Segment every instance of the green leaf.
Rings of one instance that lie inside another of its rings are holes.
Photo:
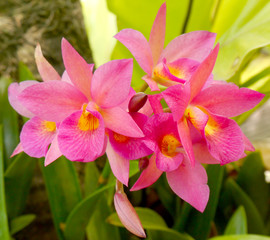
[[[10,236],[9,233],[8,218],[6,208],[5,192],[4,177],[4,168],[3,149],[3,128],[1,124],[0,126],[0,239],[7,240],[9,240]]]
[[[243,206],[240,206],[235,212],[229,221],[225,230],[224,235],[230,235],[237,234],[235,235],[247,234],[247,222],[245,210]]]
[[[0,122],[3,126],[4,146],[4,159],[5,163],[4,166],[7,167],[12,161],[12,159],[10,159],[10,156],[19,142],[18,118],[18,116],[9,103],[8,98],[8,86],[13,82],[9,79],[5,78],[0,78],[0,107],[1,105],[0,112]]]
[[[116,16],[110,12],[107,8],[106,0],[101,0],[97,1],[93,0],[81,0],[82,11],[83,13],[86,30],[88,36],[89,42],[91,48],[94,61],[97,67],[105,63],[110,60],[111,54],[115,45],[116,41],[113,37],[117,32]]]
[[[33,80],[35,79],[32,73],[29,69],[23,62],[19,62],[19,80],[20,82],[28,80]]]
[[[99,182],[98,183],[100,173],[99,172],[96,166],[96,161],[92,162],[90,162],[86,163],[84,168],[85,170],[84,188],[84,196],[89,196],[87,195],[91,194],[98,188]]]
[[[270,190],[268,185],[265,181],[264,171],[265,171],[262,158],[260,152],[256,152],[248,155],[245,160],[243,165],[240,170],[237,180],[237,182],[239,185],[251,199],[257,208],[261,215],[264,220],[267,215],[269,208],[269,204]]]
[[[99,189],[92,194],[87,196],[87,197],[78,204],[76,206],[70,213],[66,221],[66,223],[64,231],[65,240],[84,240],[86,227],[91,217],[95,211],[98,201],[104,192],[105,191],[115,186],[115,182],[111,183],[106,186]]]
[[[27,200],[28,196],[31,186],[32,180],[37,162],[36,159],[30,157],[24,153],[20,153],[13,161],[7,169],[5,173],[5,188],[8,214],[10,218],[14,218],[22,214],[24,210]]]
[[[210,240],[270,240],[270,237],[266,236],[254,235],[248,234],[250,235],[236,235],[220,236],[209,239]]]
[[[11,235],[13,235],[18,232],[22,230],[24,228],[30,224],[35,220],[36,216],[33,214],[26,214],[28,215],[23,215],[15,218],[11,220],[10,226],[11,230],[10,231]]]
[[[193,209],[191,213],[188,218],[182,221],[186,221],[186,228],[187,232],[197,240],[203,239],[207,239],[211,228],[211,223],[214,219],[218,202],[221,187],[223,178],[224,171],[224,167],[217,165],[207,165],[208,184],[210,189],[210,194],[208,203],[205,212],[201,213]]]
[[[168,228],[165,222],[161,216],[154,211],[150,209],[146,208],[142,208],[136,207],[135,209],[139,217],[144,228],[148,230],[154,230],[158,231],[160,235],[158,236],[167,236],[164,238],[160,238],[158,239],[187,240],[192,240],[192,238],[186,234],[182,234],[172,229]],[[108,217],[107,221],[111,224],[115,225],[116,226],[124,227],[119,219],[117,213],[114,213]],[[151,231],[152,235],[157,233],[154,233]]]
[[[248,53],[255,49],[260,48],[269,44],[270,42],[270,17],[269,13],[270,9],[270,3],[266,4],[262,9],[263,4],[267,1],[259,1],[262,3],[257,5],[256,1],[249,1],[249,4],[246,5],[237,20],[227,32],[221,37],[219,41],[221,45],[219,54],[214,71],[216,79],[221,79],[226,80],[233,76],[240,66],[243,60]],[[259,12],[255,12],[259,9]]]
[[[112,212],[107,203],[106,198],[104,193],[103,195],[99,201],[99,202],[93,215],[91,218],[89,223],[86,229],[87,234],[87,238],[91,240],[98,240],[107,239],[120,240],[120,238],[119,229],[113,226],[106,222],[106,219]]]
[[[252,201],[249,197],[240,187],[234,180],[230,179],[229,178],[226,182],[225,186],[232,196],[235,202],[238,206],[243,205],[247,214],[248,226],[249,233],[261,234],[265,234],[264,223],[256,207]]]
[[[44,168],[44,160],[42,159],[39,161],[46,187],[50,205],[51,210],[53,217],[54,223],[59,239],[64,239],[63,232],[64,224],[69,214],[74,208],[82,199],[78,178],[73,163],[64,157],[61,157],[48,166]]]

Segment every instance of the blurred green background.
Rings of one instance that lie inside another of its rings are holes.
[[[165,0],[105,0],[9,0],[0,2],[0,174],[0,239],[6,240],[11,237],[15,239],[75,239],[106,240],[139,239],[127,232],[121,225],[114,212],[112,202],[114,190],[114,179],[104,156],[93,163],[82,164],[70,162],[63,157],[47,167],[43,167],[43,159],[33,159],[23,153],[11,159],[9,157],[19,141],[19,132],[25,120],[10,107],[7,98],[7,88],[10,83],[33,79],[40,80],[35,63],[34,52],[36,44],[40,43],[45,56],[61,75],[64,70],[61,55],[60,43],[62,36],[66,38],[89,63],[94,62],[96,67],[112,59],[133,57],[125,47],[113,39],[113,35],[123,28],[133,28],[142,32],[148,39],[153,21],[160,6]],[[235,163],[224,166],[207,166],[211,196],[204,214],[199,213],[172,193],[164,176],[153,186],[143,191],[128,193],[131,202],[135,205],[149,239],[206,239],[217,236],[216,240],[237,239],[270,239],[247,234],[270,235],[270,187],[265,176],[269,176],[270,164],[270,106],[269,102],[270,82],[270,0],[167,0],[167,20],[165,45],[179,34],[197,30],[206,30],[216,32],[220,50],[214,73],[215,80],[224,80],[233,82],[241,87],[250,87],[267,95],[259,106],[235,119],[256,147],[258,151]],[[132,84],[137,91],[143,83],[140,77],[144,74],[135,62]],[[130,187],[137,178],[139,173],[137,161],[132,161]]]

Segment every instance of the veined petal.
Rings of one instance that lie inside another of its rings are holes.
[[[220,161],[219,161],[212,156],[209,151],[206,142],[203,140],[197,143],[193,144],[194,155],[197,162],[198,161],[199,163],[208,164],[220,164]]]
[[[128,95],[128,96],[125,101],[120,104],[119,107],[120,107],[125,110],[128,110],[129,109],[129,105],[131,100],[134,96],[136,93],[136,91],[131,87],[130,86],[130,91]]]
[[[155,66],[156,65],[158,61],[163,50],[165,37],[166,23],[166,2],[162,4],[158,12],[152,27],[149,39],[149,43],[151,50],[153,58],[153,62]]]
[[[192,31],[194,32],[187,33],[179,36],[172,40],[167,46],[164,50],[162,54],[162,58],[165,57],[169,63],[176,60],[180,58],[188,58],[201,62],[210,52],[215,42],[216,34],[214,33],[209,32],[205,31]]]
[[[190,89],[189,82],[187,82],[187,83],[183,85],[179,84],[168,88],[163,92],[162,91],[162,96],[163,96],[171,111],[173,115],[174,120],[177,121],[183,117],[185,110],[187,107],[189,102],[190,96]]]
[[[90,91],[93,65],[89,65],[79,54],[71,45],[67,40],[63,38],[62,41],[62,55],[64,64],[67,72],[74,86],[75,86],[90,100],[91,96]]]
[[[182,162],[184,157],[182,153],[177,153],[176,155],[172,156],[167,156],[160,151],[156,151],[156,162],[157,168],[161,170],[161,171],[168,172],[176,170]]]
[[[190,106],[186,109],[185,114],[185,115],[190,121],[196,129],[202,133],[204,133],[205,127],[208,121],[208,115],[202,111],[202,110],[197,107],[191,106]]]
[[[48,146],[52,141],[56,134],[56,124],[53,122],[44,121],[37,117],[34,117],[25,123],[22,129],[20,136],[20,141],[24,152],[30,156],[33,157],[39,158],[45,156],[48,150]]]
[[[195,162],[194,152],[193,151],[192,140],[190,134],[190,132],[187,121],[184,117],[183,119],[179,120],[177,124],[177,127],[178,131],[181,141],[181,142],[189,160],[192,166],[194,166]]]
[[[167,173],[167,179],[170,186],[175,193],[181,198],[187,202],[199,211],[203,212],[207,204],[209,197],[209,188],[207,184],[207,175],[205,170],[203,166],[196,162],[195,166],[191,166],[187,160],[184,164],[180,165],[178,169],[174,171]]]
[[[129,201],[125,193],[120,192],[116,192],[114,196],[114,204],[115,208],[120,220],[125,227],[132,233],[139,237],[143,238],[147,238],[139,218],[135,210]]]
[[[163,96],[162,94],[157,94],[153,95],[148,95],[148,99],[153,110],[154,114],[163,113],[163,109],[162,105],[160,101],[162,100]]]
[[[60,157],[61,155],[62,157],[62,154],[58,146],[58,141],[57,134],[52,141],[52,142],[48,151],[45,157],[45,160],[44,165],[46,166],[50,164]]]
[[[223,165],[240,159],[244,152],[244,143],[242,135],[242,131],[235,121],[230,119],[219,116],[209,113],[208,112],[209,119],[205,128],[205,137],[209,151],[214,158],[220,161],[221,164]]]
[[[31,86],[22,91],[18,98],[25,107],[37,116],[45,120],[49,121],[60,122],[72,113],[77,110],[81,109],[83,104],[88,102],[87,98],[75,87],[65,82],[61,81],[48,81],[43,83],[39,83]]]
[[[133,186],[130,190],[131,191],[136,191],[147,187],[151,185],[155,182],[156,182],[159,177],[161,176],[162,172],[162,171],[157,168],[156,163],[156,156],[154,153],[151,158],[149,160],[148,166],[143,170],[140,176]]]
[[[63,121],[59,127],[58,136],[58,142],[59,148],[63,155],[67,157],[69,160],[74,161],[80,160],[86,162],[93,161],[100,156],[103,150],[105,136],[105,132],[104,123],[100,113],[96,112],[81,111],[77,111],[69,116]]]
[[[144,134],[132,118],[126,111],[119,107],[114,107],[116,108],[101,109],[100,112],[101,113],[105,123],[105,127],[108,128],[113,131],[125,136],[130,137],[144,137]]]
[[[94,73],[91,85],[91,95],[93,99],[100,107],[105,108],[109,108],[117,106],[126,100],[130,92],[130,87],[132,75],[133,63],[133,59],[122,59],[120,60],[113,60],[100,66]]]
[[[27,109],[21,102],[18,98],[22,91],[28,87],[39,83],[36,81],[24,81],[20,83],[13,83],[9,85],[8,92],[8,98],[11,106],[21,115],[26,117],[31,118],[35,115]]]
[[[57,72],[45,58],[42,53],[41,48],[39,44],[37,44],[37,46],[35,50],[35,58],[38,70],[41,77],[43,81],[57,80],[61,80],[61,78]]]
[[[147,75],[146,75],[141,78],[147,83],[151,90],[152,91],[160,91],[160,90],[156,81],[153,80],[152,77],[151,77]]]
[[[16,147],[11,156],[9,157],[11,158],[20,153],[23,152],[23,148],[21,142],[16,146]]]
[[[201,90],[204,86],[211,75],[213,69],[216,61],[219,49],[219,44],[217,44],[215,48],[212,51],[204,60],[198,67],[194,73],[191,77],[190,81],[191,97],[190,101],[191,100],[195,97],[197,96],[197,95]]]
[[[125,185],[128,186],[129,174],[129,160],[123,157],[116,152],[109,141],[107,143],[106,153],[113,173],[116,178]]]
[[[227,117],[233,117],[241,114],[253,108],[263,99],[264,95],[256,91],[246,88],[240,88],[236,85],[231,83],[214,84],[212,85],[202,91],[193,99],[192,104],[195,105],[200,105],[207,109],[214,114],[215,114]]]
[[[117,40],[118,40],[126,47],[127,47],[132,54],[135,58],[140,66],[147,74],[151,76],[152,75],[153,61],[151,49],[148,42],[144,36],[143,35],[143,34],[138,31],[131,29],[124,29],[114,36]]]

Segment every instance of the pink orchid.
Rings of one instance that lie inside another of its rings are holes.
[[[120,105],[129,97],[132,71],[132,59],[115,60],[100,66],[92,76],[92,65],[87,64],[85,61],[67,41],[63,38],[62,45],[62,51],[64,63],[67,72],[63,74],[64,81],[56,81],[54,80],[36,84],[26,88],[21,92],[18,98],[25,108],[41,119],[48,121],[59,123],[57,140],[61,153],[69,159],[73,161],[92,161],[105,152],[106,146],[105,128],[130,137],[143,137],[144,135],[132,118]]]
[[[195,164],[195,160],[193,148],[193,144],[191,134],[191,128],[195,128],[202,137],[204,144],[199,146],[200,150],[204,152],[209,151],[212,157],[217,160],[220,164],[224,164],[241,159],[244,155],[244,150],[253,150],[252,145],[244,135],[235,121],[228,118],[239,115],[257,105],[262,99],[264,95],[258,92],[245,88],[240,88],[231,83],[216,82],[207,87],[204,87],[207,80],[213,69],[218,53],[218,45],[200,65],[192,76],[190,80],[183,85],[181,84],[169,87],[162,94],[170,109],[176,122],[180,138],[184,148],[193,166]]]
[[[205,31],[197,31],[184,34],[179,36],[174,39],[163,50],[165,37],[166,19],[166,3],[163,3],[158,12],[150,33],[149,42],[146,39],[141,32],[131,29],[125,29],[120,31],[115,37],[117,39],[129,49],[141,67],[147,74],[143,78],[147,83],[152,91],[158,91],[159,89],[157,83],[166,86],[174,85],[179,83],[183,83],[187,80],[189,80],[201,61],[208,55],[212,48],[217,34]]]
[[[173,191],[181,198],[189,203],[195,208],[200,211],[203,212],[208,201],[209,195],[209,188],[207,185],[207,175],[205,170],[200,163],[196,162],[194,167],[188,162],[178,133],[176,124],[171,113],[160,113],[152,116],[147,122],[144,128],[147,140],[145,142],[148,147],[154,151],[154,153],[150,159],[148,165],[142,172],[138,180],[130,190],[133,191],[147,187],[155,182],[163,172],[166,172],[168,182]]]

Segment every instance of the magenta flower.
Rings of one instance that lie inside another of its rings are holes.
[[[174,39],[164,48],[166,21],[166,2],[160,8],[153,24],[148,42],[141,32],[131,29],[125,29],[116,34],[115,38],[125,45],[133,55],[141,67],[147,74],[143,78],[147,83],[152,91],[156,91],[159,90],[157,83],[165,86],[169,86],[184,82],[189,79],[199,65],[200,62],[208,55],[212,48],[215,41],[216,34],[205,31],[197,31],[184,34],[179,36]]]
[[[166,172],[168,182],[173,191],[181,198],[186,201],[199,211],[203,212],[208,201],[209,195],[209,188],[207,185],[207,175],[205,170],[201,164],[197,162],[192,167],[189,161],[188,162],[177,130],[177,126],[173,118],[171,113],[160,113],[152,116],[147,122],[144,128],[144,131],[147,139],[145,143],[154,153],[150,159],[148,165],[142,172],[138,180],[130,190],[133,191],[147,187],[155,182],[163,172]]]
[[[92,70],[93,66],[86,63],[85,61],[65,39],[62,40],[62,51],[64,63],[67,72],[63,74],[64,81],[56,81],[54,80],[36,84],[26,88],[22,91],[18,98],[25,108],[41,119],[59,124],[57,140],[61,153],[69,159],[73,161],[92,161],[105,152],[106,146],[105,128],[106,128],[129,137],[143,137],[144,135],[132,118],[121,106],[128,97],[131,90],[130,86],[132,71],[132,59],[115,60],[100,66],[92,76]]]
[[[193,166],[195,162],[191,132],[191,128],[195,128],[200,133],[204,143],[204,149],[201,145],[201,151],[209,151],[212,156],[221,164],[225,164],[239,159],[244,156],[244,150],[253,150],[252,145],[244,135],[235,121],[228,118],[239,115],[257,105],[262,99],[264,95],[258,92],[245,88],[238,88],[235,84],[222,82],[218,83],[216,82],[207,87],[204,86],[213,69],[218,53],[218,46],[213,50],[209,55],[200,65],[192,76],[190,80],[183,85],[176,85],[168,88],[162,94],[172,112],[174,120],[177,122],[177,126],[180,138],[184,148]]]

